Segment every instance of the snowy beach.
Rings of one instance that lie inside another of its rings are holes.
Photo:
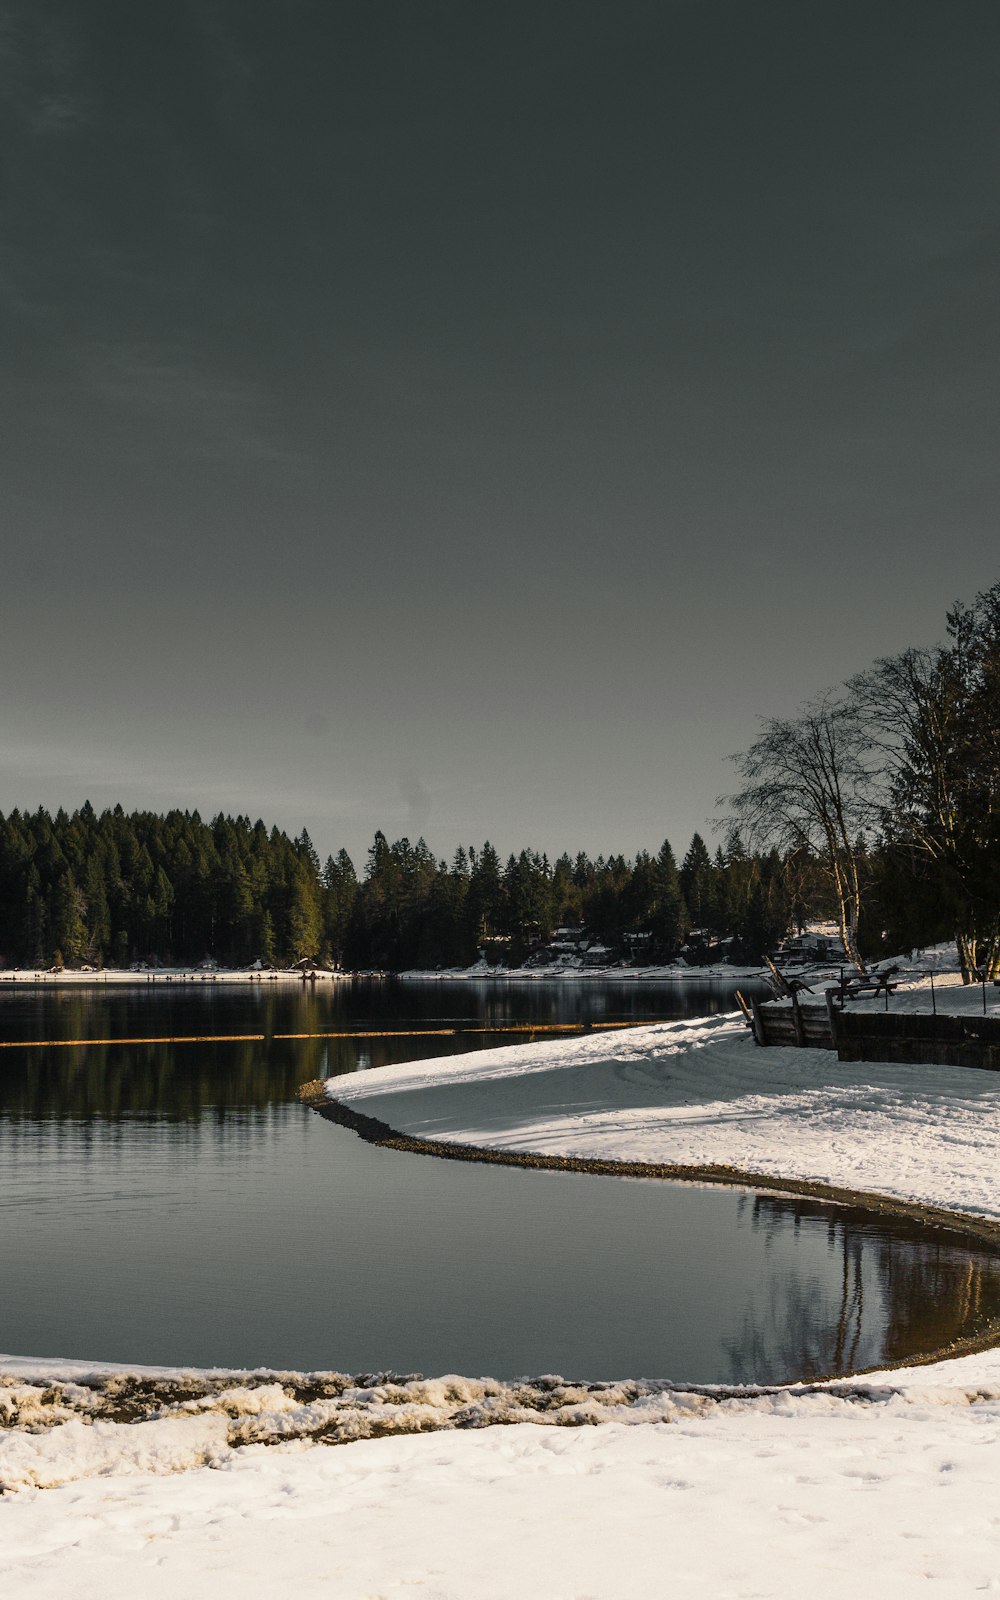
[[[246,968],[202,967],[153,967],[82,969],[0,969],[0,985],[21,988],[54,987],[80,990],[157,985],[244,984],[320,982],[349,982],[355,979],[393,978],[410,983],[540,984],[549,982],[598,984],[615,983],[647,985],[651,984],[758,980],[766,975],[766,969],[719,964],[691,968],[678,964],[636,967],[620,965],[584,969],[578,964],[507,968],[478,963],[468,967],[406,970],[401,972],[332,970],[318,965],[283,969],[255,966]]]
[[[155,967],[139,965],[131,968],[82,968],[8,969],[0,971],[0,985],[17,988],[60,988],[85,991],[93,989],[147,987],[151,985],[238,985],[272,983],[301,983],[305,975],[300,968],[280,969],[258,966],[243,968],[223,968],[213,964],[200,967]],[[341,981],[353,976],[336,970],[309,968],[309,981]]]
[[[414,1592],[434,1597],[799,1595],[805,1581],[820,1600],[857,1592],[959,1596],[1000,1589],[1000,1525],[994,1498],[1000,1459],[1000,1351],[839,1382],[762,1390],[675,1389],[665,1384],[504,1385],[470,1377],[394,1383],[305,1380],[294,1375],[147,1374],[145,1384],[90,1364],[0,1358],[0,1406],[21,1424],[0,1434],[0,1577],[17,1596],[233,1595],[260,1592],[357,1596]],[[549,1157],[729,1168],[1000,1221],[994,1164],[1000,1084],[992,1073],[940,1067],[840,1064],[831,1052],[756,1048],[740,1018],[722,1016],[390,1067],[329,1080],[326,1091],[351,1110],[415,1137]],[[941,975],[936,1002],[949,1010],[982,1007],[982,996]],[[914,977],[892,1006],[926,1006],[926,982]]]
[[[1000,1078],[991,1073],[936,1066],[840,1062],[831,1051],[756,1046],[738,1013],[629,1029],[612,1040],[605,1035],[460,1055],[327,1080],[325,1094],[342,1107],[415,1139],[579,1162],[619,1162],[707,1169],[714,1168],[874,1194],[1000,1221],[1000,1194],[995,1175],[996,1118],[1000,1108]],[[942,1013],[981,1015],[980,986],[963,987],[954,971],[936,976],[935,1002]],[[892,1012],[929,1009],[930,979],[914,974],[891,997]],[[986,1001],[993,1014],[1000,1013],[999,991],[989,987]],[[851,1010],[882,1010],[882,1000],[853,1002]]]

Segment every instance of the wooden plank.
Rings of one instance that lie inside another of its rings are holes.
[[[792,1013],[796,1044],[800,1047],[804,1046],[806,1042],[805,1031],[798,994],[792,993]]]
[[[753,1016],[751,1010],[741,992],[737,989],[735,992],[735,996],[747,1024],[752,1030],[753,1026]]]
[[[832,1039],[826,1019],[822,1018],[804,1018],[805,1036],[808,1044],[828,1049],[832,1048]]]
[[[784,1044],[793,1044],[797,1042],[797,1034],[791,1014],[784,1016],[764,1015],[764,1025],[765,1043]]]
[[[755,997],[752,1001],[753,1032],[756,1043],[762,1046],[766,1044],[767,1040],[761,1004]]]
[[[786,998],[791,995],[792,991],[786,979],[769,956],[765,954],[764,960],[771,973],[777,988],[778,994]]]

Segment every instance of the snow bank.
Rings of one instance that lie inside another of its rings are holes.
[[[598,1425],[682,1424],[698,1419],[746,1417],[795,1419],[801,1422],[878,1408],[897,1417],[937,1408],[1000,1407],[1000,1360],[991,1352],[988,1358],[970,1357],[943,1368],[952,1381],[940,1381],[939,1367],[910,1369],[899,1377],[788,1386],[689,1386],[640,1380],[587,1384],[554,1377],[516,1382],[461,1377],[353,1379],[344,1375],[291,1373],[246,1378],[161,1380],[129,1391],[115,1372],[89,1386],[34,1382],[0,1375],[0,1491],[54,1487],[87,1478],[137,1473],[165,1474],[233,1464],[247,1446],[344,1443],[431,1432],[464,1431],[520,1425],[562,1429]]]
[[[409,982],[434,982],[463,980],[478,981],[486,980],[501,984],[550,982],[653,983],[686,983],[702,980],[720,983],[766,978],[766,969],[758,966],[733,966],[727,963],[716,963],[705,966],[691,966],[679,962],[661,966],[629,967],[614,962],[602,967],[587,965],[570,958],[543,965],[512,968],[493,966],[481,961],[469,967],[454,967],[435,970],[407,969],[397,975]]]
[[[951,1600],[1000,1589],[995,1479],[1000,1453],[1000,1410],[995,1402],[849,1404],[819,1395],[809,1404],[707,1411],[667,1426],[566,1428],[523,1426],[376,1440],[338,1449],[253,1447],[225,1458],[220,1469],[91,1478],[46,1491],[25,1490],[0,1500],[0,1578],[9,1594],[39,1600],[146,1600],[229,1600],[257,1594],[295,1595],[297,1600],[421,1595],[433,1600],[507,1600],[511,1597],[719,1600],[726,1595],[798,1600],[805,1584],[814,1600],[861,1594],[903,1600],[924,1593]]]
[[[0,986],[27,987],[97,988],[175,984],[193,984],[302,983],[302,972],[297,969],[269,969],[256,966],[244,969],[210,967],[178,968],[137,966],[133,969],[110,969],[86,970],[41,968],[0,970]],[[351,978],[354,974],[320,969],[314,975],[317,982],[338,981]]]
[[[869,1192],[1000,1220],[1000,1192],[996,1179],[996,1129],[1000,1112],[1000,1077],[990,1073],[943,1067],[838,1062],[834,1052],[756,1046],[739,1016],[722,1016],[565,1040],[375,1069],[327,1080],[326,1095],[351,1110],[413,1137],[548,1157],[739,1169],[745,1172]]]

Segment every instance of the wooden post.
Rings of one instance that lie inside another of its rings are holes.
[[[763,959],[770,971],[777,992],[780,996],[787,997],[791,995],[792,991],[786,979],[769,956],[765,954]]]
[[[826,988],[825,993],[826,1005],[831,1037],[832,1048],[837,1051],[839,1056],[838,1020],[838,1012],[833,1000],[838,991],[832,988]]]
[[[797,992],[793,992],[791,996],[791,1002],[796,1041],[797,1047],[804,1047],[806,1043],[805,1030],[799,1000]]]
[[[748,1027],[753,1028],[753,1016],[742,993],[737,989],[735,992],[735,997],[743,1014]]]
[[[756,1043],[761,1046],[767,1044],[765,1024],[760,1004],[755,997],[751,1002],[753,1018],[753,1032]]]

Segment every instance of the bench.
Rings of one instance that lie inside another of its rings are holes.
[[[898,970],[895,966],[878,973],[873,973],[866,977],[858,975],[844,977],[842,973],[837,993],[842,1010],[847,1000],[867,996],[876,998],[883,993],[887,1002],[890,994],[898,988],[898,982],[891,981]]]

